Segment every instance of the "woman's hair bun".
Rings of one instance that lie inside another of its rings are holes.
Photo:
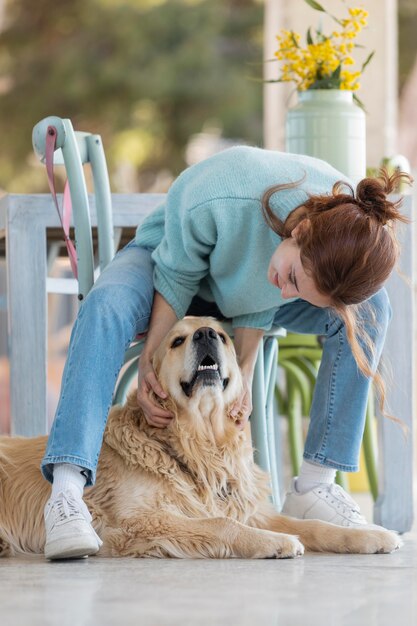
[[[358,183],[355,196],[357,205],[367,214],[373,217],[383,225],[390,221],[394,220],[407,221],[401,214],[399,210],[402,200],[401,198],[395,201],[388,199],[388,195],[398,190],[403,182],[411,184],[412,180],[411,176],[405,172],[397,171],[390,175],[386,169],[382,168],[377,177],[363,179]]]

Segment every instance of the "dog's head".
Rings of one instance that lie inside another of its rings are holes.
[[[186,317],[175,325],[163,340],[154,357],[154,367],[161,384],[175,405],[179,417],[187,415],[194,420],[209,421],[214,430],[224,430],[224,423],[222,428],[221,421],[231,421],[227,411],[242,393],[242,380],[233,343],[220,324],[212,318]]]

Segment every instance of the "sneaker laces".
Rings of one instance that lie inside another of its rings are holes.
[[[83,501],[78,499],[69,491],[59,493],[56,499],[51,504],[48,514],[53,510],[55,514],[55,523],[64,522],[72,518],[79,518],[81,514],[86,520],[87,522],[91,523],[92,519],[90,512]]]
[[[45,522],[52,515],[51,526],[51,530],[57,525],[73,519],[79,519],[81,518],[88,523],[91,533],[95,536],[99,548],[104,544],[92,525],[92,517],[88,508],[83,500],[77,497],[69,490],[64,492],[60,492],[56,498],[51,502],[47,504],[47,508],[45,511]]]
[[[318,493],[324,492],[325,496],[325,499],[328,500],[330,505],[335,506],[336,509],[344,515],[348,515],[351,519],[360,523],[367,523],[365,518],[361,515],[359,506],[347,492],[339,485],[334,483],[328,486],[320,487]]]

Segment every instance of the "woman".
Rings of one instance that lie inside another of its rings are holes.
[[[386,199],[401,175],[361,181],[355,195],[343,175],[324,162],[315,158],[236,146],[187,169],[173,184],[164,202],[138,229],[135,240],[119,253],[97,281],[82,306],[73,330],[59,403],[42,466],[43,475],[52,483],[52,495],[45,508],[48,559],[87,555],[98,551],[100,542],[89,523],[91,519],[82,499],[83,486],[93,484],[105,425],[115,383],[128,345],[137,334],[149,331],[139,365],[138,401],[150,425],[164,428],[173,417],[149,399],[149,390],[164,398],[150,361],[155,349],[176,320],[187,313],[210,314],[231,319],[235,330],[235,344],[246,392],[234,411],[241,414],[240,424],[243,428],[251,410],[251,386],[257,350],[264,331],[276,324],[294,332],[321,334],[326,338],[312,406],[302,468],[284,502],[284,513],[295,516],[310,516],[349,526],[366,524],[355,502],[334,483],[336,470],[356,471],[370,381],[377,368],[391,312],[383,284],[396,264],[397,248],[390,224],[402,219],[397,204]],[[358,314],[354,305],[366,301],[367,306]]]

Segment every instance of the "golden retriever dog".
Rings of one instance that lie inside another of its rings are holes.
[[[98,554],[104,556],[201,558],[289,558],[303,555],[304,549],[342,553],[390,553],[401,545],[396,533],[380,529],[353,529],[313,520],[301,520],[280,516],[269,501],[269,477],[255,464],[249,439],[229,415],[229,409],[242,392],[242,382],[232,341],[213,318],[190,318],[178,322],[168,334],[154,356],[155,371],[169,398],[161,403],[173,412],[174,418],[168,427],[160,429],[149,426],[136,402],[136,394],[132,392],[125,406],[116,406],[110,412],[99,462],[96,484],[85,491],[85,500],[92,514],[94,528],[104,542]],[[42,553],[45,541],[43,511],[51,489],[39,471],[47,437],[29,438],[0,438],[0,553],[6,555],[20,553]]]

